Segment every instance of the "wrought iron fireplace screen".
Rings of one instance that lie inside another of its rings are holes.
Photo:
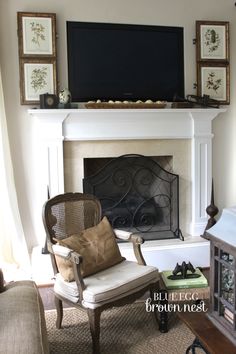
[[[129,231],[141,233],[145,239],[183,238],[179,226],[179,176],[169,172],[164,169],[155,161],[152,158],[134,154],[120,156],[110,160],[103,168],[93,175],[84,177],[83,182],[84,192],[95,195],[101,202],[103,214],[107,216],[113,227]]]

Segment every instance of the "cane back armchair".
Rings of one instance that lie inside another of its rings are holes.
[[[119,230],[114,230],[115,237],[127,241],[132,242],[135,255],[137,262],[133,262],[122,259],[119,263],[88,276],[83,276],[82,267],[86,260],[84,256],[73,250],[72,248],[61,245],[60,241],[65,241],[75,234],[79,237],[80,233],[88,229],[96,227],[101,221],[101,206],[99,200],[93,196],[80,193],[65,193],[48,200],[43,207],[43,220],[46,232],[48,249],[50,254],[55,277],[54,292],[57,314],[56,327],[61,328],[63,313],[63,301],[75,307],[80,307],[87,312],[92,339],[93,353],[100,354],[99,338],[100,330],[100,316],[102,311],[113,306],[121,306],[135,301],[148,291],[152,292],[157,290],[159,279],[159,273],[156,267],[146,265],[139,246],[144,242],[140,236]],[[74,280],[70,281],[65,280],[60,273],[58,260],[62,259],[70,262]]]

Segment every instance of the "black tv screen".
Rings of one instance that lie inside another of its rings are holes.
[[[175,95],[184,97],[184,60],[183,27],[177,27],[136,25],[78,22],[67,21],[68,82],[73,102],[85,102],[99,99],[103,101],[114,100],[144,101],[150,99],[154,101],[159,100],[172,101]]]

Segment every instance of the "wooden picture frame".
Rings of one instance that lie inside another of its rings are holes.
[[[230,104],[230,86],[229,65],[227,64],[213,62],[215,63],[209,62],[199,62],[197,65],[197,95],[201,96],[205,95],[209,95],[213,99],[218,100],[220,104]]]
[[[196,33],[197,55],[197,61],[209,61],[207,60],[216,61],[229,61],[229,22],[223,21],[196,21]]]
[[[20,101],[22,105],[27,104],[39,104],[40,102],[39,96],[46,93],[53,94],[57,94],[57,87],[56,48],[56,13],[51,13],[17,12],[18,44],[19,59],[20,79]]]
[[[18,35],[19,53],[19,57],[31,57],[39,56],[56,57],[56,14],[52,13],[39,13],[21,12],[17,12]]]
[[[21,104],[39,104],[40,100],[39,95],[47,93],[52,94],[57,94],[57,86],[56,63],[56,59],[38,58],[30,58],[26,59],[20,59],[20,75],[21,79],[20,84],[21,100]]]

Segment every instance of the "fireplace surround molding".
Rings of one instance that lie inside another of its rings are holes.
[[[169,108],[161,109],[82,109],[29,109],[28,113],[32,117],[35,137],[34,141],[35,163],[35,174],[37,182],[36,208],[41,216],[42,205],[47,198],[49,189],[51,197],[64,192],[64,160],[63,141],[102,141],[172,139],[191,139],[191,220],[188,232],[190,236],[198,236],[202,234],[207,222],[206,207],[210,202],[212,179],[212,120],[221,113],[225,112],[226,108],[218,108],[173,109]],[[44,240],[44,233],[41,238]]]

